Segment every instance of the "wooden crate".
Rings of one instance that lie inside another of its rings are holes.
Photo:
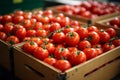
[[[97,18],[91,19],[85,18],[79,15],[71,15],[61,11],[56,10],[57,7],[60,7],[64,5],[60,5],[56,6],[49,7],[46,9],[51,9],[54,13],[58,13],[62,12],[63,13],[67,16],[73,19],[80,21],[84,23],[91,24],[96,24],[94,23],[99,21],[104,20],[111,17],[118,16],[120,13],[119,12],[115,12],[110,14],[106,14],[101,16],[95,17]]]

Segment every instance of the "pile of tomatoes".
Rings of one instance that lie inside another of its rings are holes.
[[[59,69],[64,72],[66,70],[72,67],[87,61],[97,56],[118,46],[120,46],[120,40],[117,36],[117,35],[116,31],[112,28],[103,29],[99,29],[95,26],[91,26],[87,27],[88,26],[79,23],[78,21],[72,20],[68,17],[65,16],[61,13],[59,13],[55,15],[53,13],[51,10],[47,10],[43,11],[40,10],[32,12],[26,12],[19,10],[20,11],[15,11],[14,13],[1,16],[0,17],[0,39],[5,41],[11,44],[16,44],[21,42],[26,41],[23,45],[22,47],[23,51],[30,55],[34,56],[34,57],[47,63]]]
[[[113,26],[113,28],[118,29],[120,29],[120,17],[115,17],[115,18],[107,22],[104,23],[111,26]]]
[[[105,2],[94,1],[90,0],[91,1],[84,1],[82,2],[78,5],[64,5],[56,7],[55,10],[59,11],[64,12],[70,15],[76,15],[84,17],[90,19],[92,19],[102,15],[108,14],[116,12],[120,12],[120,5],[118,4],[111,3]]]

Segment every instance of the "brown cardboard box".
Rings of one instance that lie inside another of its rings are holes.
[[[101,16],[99,16],[93,19],[84,18],[84,17],[77,15],[71,15],[64,12],[61,13],[63,13],[67,16],[71,18],[85,23],[90,24],[96,24],[94,23],[102,20],[104,20],[111,17],[118,16],[120,13],[119,12],[115,12],[110,14],[106,14]],[[55,9],[58,7],[62,6],[64,5],[60,5],[56,6],[49,7],[46,9],[51,9],[54,13],[58,13],[62,12]]]
[[[24,43],[17,45],[14,48],[14,53],[15,75],[21,79],[22,80],[109,80],[115,76],[119,73],[120,73],[120,46],[113,49],[98,56],[81,64],[74,67],[65,71],[66,72],[61,72],[61,71],[55,68],[54,67],[47,64],[42,61],[37,59],[31,55],[28,54],[24,52],[21,48],[21,47]],[[101,28],[102,28],[102,26],[98,27]],[[119,31],[118,32],[119,34]]]

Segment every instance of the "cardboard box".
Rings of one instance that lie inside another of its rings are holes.
[[[65,71],[66,72],[61,72],[61,71],[55,68],[54,67],[47,64],[42,61],[37,59],[31,55],[28,54],[23,51],[22,48],[21,48],[24,43],[17,45],[14,48],[14,59],[15,75],[21,79],[22,80],[109,80],[114,77],[118,74],[120,73],[120,46],[113,49],[98,56],[94,58],[76,66]]]
[[[95,24],[95,22],[96,22],[107,19],[108,18],[116,16],[120,14],[119,12],[115,12],[110,14],[106,14],[101,16],[99,16],[93,19],[89,19],[81,16],[79,15],[71,15],[61,11],[56,10],[57,7],[60,7],[64,5],[59,5],[57,6],[48,7],[47,9],[51,9],[54,13],[58,13],[62,12],[63,13],[67,16],[71,18],[85,23],[90,24]]]

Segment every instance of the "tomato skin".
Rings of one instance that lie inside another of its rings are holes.
[[[71,55],[72,51],[73,52],[78,50],[78,48],[74,47],[67,47]]]
[[[105,31],[100,31],[99,34],[100,38],[100,42],[103,43],[105,43],[109,41],[110,39],[110,35]]]
[[[98,33],[99,31],[97,27],[95,26],[90,26],[87,28],[89,32],[90,32],[94,31]]]
[[[47,57],[49,58],[45,58],[44,61],[44,62],[48,63],[48,64],[53,66],[57,61],[55,58]]]
[[[82,40],[87,37],[88,37],[88,32],[87,28],[81,27],[77,30],[77,32],[79,35],[81,39]]]
[[[12,16],[10,15],[4,15],[2,19],[2,22],[5,23],[12,22]]]
[[[54,34],[53,32],[52,38],[54,43],[63,43],[65,39],[65,34],[62,32],[55,32]]]
[[[98,53],[96,49],[94,48],[86,48],[82,51],[86,54],[87,58],[87,60],[94,58],[94,57],[98,56]]]
[[[71,65],[69,61],[67,60],[57,60],[55,64],[54,65],[55,68],[59,69],[63,72],[66,70],[71,68]]]
[[[104,52],[106,52],[116,47],[114,46],[116,45],[109,43],[105,43],[102,47]]]
[[[87,36],[88,41],[92,42],[90,43],[94,45],[98,43],[99,43],[100,39],[100,37],[98,33],[94,31],[88,33],[88,38]]]
[[[96,48],[97,52],[98,50],[98,55],[102,54],[103,52],[102,45],[100,44],[96,44],[91,46],[94,48]]]
[[[40,17],[38,20],[38,21],[44,23],[42,24],[46,24],[50,23],[50,19],[46,16],[44,17]]]
[[[54,55],[56,59],[68,59],[68,58],[70,54],[69,50],[67,48],[59,47],[61,48],[56,48],[54,52]]]
[[[4,27],[1,23],[0,26],[0,31],[3,31]]]
[[[35,30],[43,29],[43,25],[42,22],[36,22],[34,27],[32,28]]]
[[[113,39],[113,43],[116,47],[119,46],[120,46],[120,39],[115,39],[114,41]]]
[[[0,39],[2,40],[6,40],[7,36],[4,32],[0,32]]]
[[[86,40],[82,40],[84,41],[79,42],[78,47],[80,50],[84,50],[86,48],[91,48],[92,46],[90,42]]]
[[[80,37],[78,33],[76,32],[68,32],[66,35],[65,39],[65,43],[70,46],[75,46],[79,43],[80,39]]]
[[[8,38],[7,36],[6,42],[10,43],[11,45],[19,43],[21,41],[15,36],[9,36]]]
[[[70,18],[68,17],[63,17],[65,18],[61,18],[63,19],[59,21],[59,22],[61,26],[61,27],[65,27],[65,26],[70,24]]]
[[[7,35],[8,34],[12,33],[14,26],[13,28],[13,23],[6,23],[4,26],[4,31]]]
[[[65,34],[69,32],[73,32],[74,30],[74,28],[70,27],[65,27],[63,31],[64,35]]]
[[[36,35],[36,31],[31,29],[32,30],[27,30],[26,35],[28,37],[35,37]]]
[[[77,51],[72,52],[69,57],[69,59],[70,63],[74,66],[82,63],[86,61],[87,59],[86,54],[82,51],[77,50]]]
[[[52,23],[50,27],[50,31],[53,32],[56,30],[60,29],[61,27],[59,23]]]
[[[28,41],[30,42],[26,42],[23,46],[22,49],[27,53],[32,55],[34,51],[38,46],[36,42],[32,41]]]
[[[108,34],[109,32],[110,37],[115,37],[116,36],[116,32],[115,29],[111,28],[107,28],[106,31]]]
[[[37,58],[38,59],[43,60],[49,56],[49,53],[47,49],[43,49],[42,47],[38,47],[34,50],[33,55],[33,56]]]
[[[39,47],[40,46],[42,46],[40,45],[44,42],[38,37],[31,37],[29,41],[33,41],[37,43]]]
[[[19,15],[13,17],[13,23],[17,24],[22,22],[24,19],[24,17],[20,15],[18,16]]]

